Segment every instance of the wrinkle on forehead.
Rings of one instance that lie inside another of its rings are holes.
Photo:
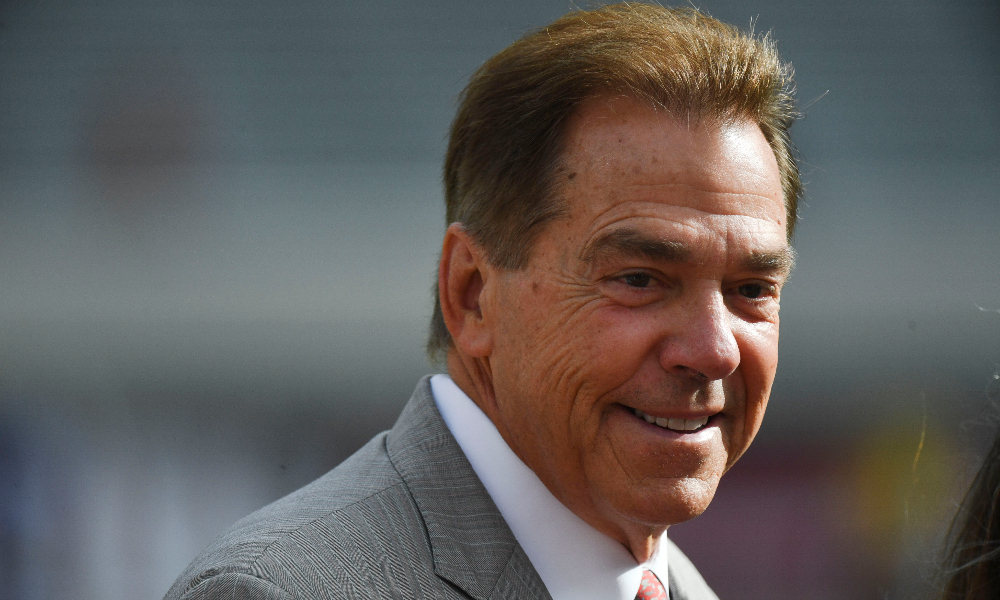
[[[785,213],[771,205],[767,197],[754,194],[716,193],[706,193],[686,184],[673,184],[691,189],[691,194],[671,193],[670,204],[652,199],[617,202],[612,198],[591,217],[594,230],[599,230],[628,219],[650,219],[680,226],[688,226],[693,222],[705,221],[720,217],[744,221],[754,229],[761,228],[760,233],[770,233],[770,225],[776,225],[784,229]],[[594,210],[597,206],[580,207],[584,210]]]
[[[647,175],[639,177],[614,178],[621,183],[616,187],[603,185],[604,177],[599,173],[589,173],[563,186],[559,194],[563,203],[570,204],[567,200],[580,196],[582,192],[606,189],[605,193],[599,195],[587,194],[589,202],[577,204],[576,210],[591,214],[595,221],[632,216],[667,216],[671,210],[692,210],[706,215],[743,216],[769,222],[784,227],[787,217],[783,198],[758,193],[761,186],[735,187],[722,185],[722,179],[684,177],[689,181],[663,181],[664,176],[654,177]],[[780,194],[780,186],[775,191]],[[688,214],[687,218],[697,215]]]

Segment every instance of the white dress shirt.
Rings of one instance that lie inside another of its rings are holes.
[[[523,463],[506,443],[490,419],[447,375],[434,375],[430,382],[436,404],[444,420],[554,600],[634,600],[644,569],[652,570],[666,587],[668,571],[665,532],[652,558],[640,565],[623,545],[592,527],[569,510],[550,492],[532,470]]]

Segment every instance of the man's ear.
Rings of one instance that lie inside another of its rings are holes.
[[[492,352],[493,334],[488,322],[484,320],[481,306],[483,290],[492,270],[483,252],[460,223],[453,223],[448,228],[444,236],[438,275],[438,283],[441,311],[456,348],[464,354],[473,357],[486,357]]]

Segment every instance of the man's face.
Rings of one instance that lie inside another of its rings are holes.
[[[568,209],[537,237],[526,269],[492,271],[484,289],[483,315],[493,329],[492,349],[488,359],[496,402],[488,411],[509,444],[564,504],[595,527],[623,541],[642,531],[654,532],[702,513],[712,498],[721,476],[749,446],[761,423],[777,364],[779,292],[792,264],[785,235],[786,218],[776,160],[758,127],[745,121],[723,126],[714,121],[678,120],[630,98],[602,96],[586,101],[568,125],[558,193]]]

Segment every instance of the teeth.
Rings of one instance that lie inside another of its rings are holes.
[[[696,430],[702,427],[707,424],[709,417],[705,416],[697,419],[685,420],[685,425],[687,430]]]
[[[675,418],[655,417],[651,416],[638,409],[633,409],[635,414],[649,423],[673,430],[678,431],[692,431],[700,429],[707,424],[709,417],[703,417],[696,419],[687,419]]]

